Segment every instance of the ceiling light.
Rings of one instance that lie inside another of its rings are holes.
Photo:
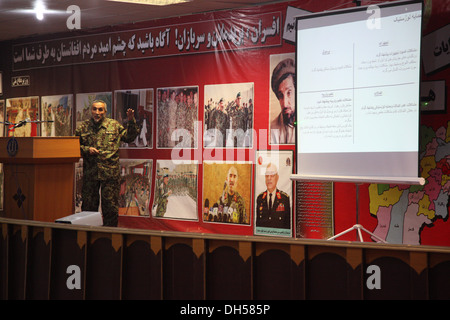
[[[109,1],[122,2],[127,3],[142,4],[151,5],[164,6],[182,3],[189,2],[193,0],[107,0]]]
[[[36,15],[36,18],[39,20],[43,20],[44,17],[45,7],[42,2],[38,2],[40,1],[36,2],[34,10]]]

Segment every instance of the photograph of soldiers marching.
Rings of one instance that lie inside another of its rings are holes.
[[[236,83],[230,84],[206,85],[204,89],[205,100],[204,113],[204,147],[238,147],[251,148],[253,145],[253,137],[252,133],[253,129],[254,91],[254,83]]]
[[[156,172],[153,203],[152,208],[152,216],[159,218],[166,218],[192,220],[198,220],[197,211],[197,186],[198,164],[196,161],[188,162],[177,162],[170,160],[157,160],[156,165]]]
[[[198,86],[191,86],[189,87],[180,87],[158,88],[157,93],[157,148],[197,148],[197,137],[198,105]]]

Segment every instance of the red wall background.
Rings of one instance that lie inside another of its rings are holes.
[[[193,23],[204,20],[239,19],[244,20],[255,15],[276,12],[281,12],[282,19],[280,26],[282,32],[287,7],[291,6],[312,12],[356,6],[347,0],[299,0],[250,8],[151,21],[130,25],[111,27],[62,35],[56,35],[1,43],[0,67],[3,72],[3,99],[36,95],[40,96],[72,93],[74,97],[77,93],[100,92],[128,89],[138,89],[153,88],[158,88],[196,85],[199,89],[199,120],[203,121],[204,86],[209,84],[254,82],[254,128],[257,132],[261,129],[268,129],[269,117],[269,85],[270,81],[269,62],[270,55],[295,52],[295,44],[282,39],[280,45],[239,50],[213,51],[196,54],[178,54],[132,60],[110,61],[86,64],[78,64],[13,71],[12,54],[12,45],[69,37],[86,36],[107,33],[113,34],[123,31]],[[199,221],[185,221],[165,219],[139,218],[127,218],[122,220],[123,225],[129,227],[196,232],[214,232],[228,234],[253,235],[253,225],[242,226],[205,223],[201,221],[202,168],[200,163],[198,178],[199,210]],[[335,234],[342,231],[355,224],[355,185],[348,183],[334,183],[334,222]],[[424,35],[445,26],[450,19],[450,1],[426,0],[425,5],[429,10],[425,15],[423,30]],[[425,227],[421,234],[421,244],[450,246],[450,222],[438,219],[432,228]],[[154,131],[153,149],[121,150],[121,158],[146,159],[153,159],[153,178],[155,175],[155,159],[171,159],[171,149],[156,149],[156,135]],[[377,220],[369,212],[368,185],[361,185],[360,210],[360,223],[371,231],[377,226]],[[421,123],[436,129],[441,126],[447,127],[447,123],[450,119],[447,111],[439,114],[422,114]],[[31,82],[29,87],[10,87],[10,77],[29,74]],[[450,80],[450,73],[448,68],[431,75],[422,74],[422,80]],[[260,139],[265,139],[263,145],[269,148],[267,136],[258,136],[246,154],[248,160],[252,160]],[[296,150],[294,145],[279,145],[280,150]],[[355,240],[353,233],[341,238],[343,240]],[[154,183],[151,194],[153,199]]]

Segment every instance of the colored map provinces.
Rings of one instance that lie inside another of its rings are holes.
[[[422,178],[426,178],[426,184],[422,186],[369,184],[369,212],[377,218],[377,225],[373,233],[389,243],[400,244],[413,244],[417,245],[421,243],[420,234],[425,225],[432,226],[432,222],[438,219],[446,220],[448,216],[448,210],[450,186],[450,134],[447,123],[447,128],[441,127],[435,132],[430,127],[422,126],[421,131],[420,168]]]

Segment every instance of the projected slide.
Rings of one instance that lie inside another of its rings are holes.
[[[399,175],[418,176],[420,55],[421,21],[422,4],[414,0],[402,5],[360,7],[354,10],[332,12],[300,17],[297,21],[297,134],[298,172],[316,174],[386,176]],[[407,168],[395,162],[408,160]]]

